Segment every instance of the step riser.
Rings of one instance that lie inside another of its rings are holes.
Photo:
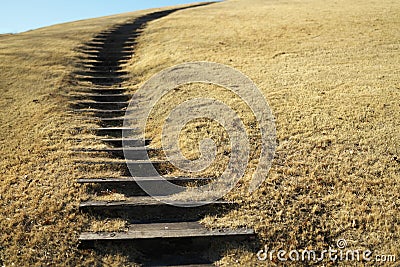
[[[87,96],[83,95],[78,95],[80,96],[75,96],[72,98],[79,100],[89,100],[99,102],[129,102],[132,96],[130,95],[114,95],[116,96],[108,95],[104,96],[100,95],[96,96],[92,95]]]
[[[110,136],[114,138],[122,138],[123,131],[118,129],[110,129],[105,128],[101,129],[95,129],[94,132],[99,136]],[[137,130],[133,129],[134,130],[124,130],[125,134],[125,136],[132,136],[137,133]]]
[[[147,206],[131,206],[109,207],[79,207],[82,211],[90,213],[97,216],[102,215],[108,218],[118,218],[120,217],[129,218],[129,223],[151,223],[188,222],[200,220],[202,218],[207,215],[214,215],[219,214],[218,205],[209,205],[191,208],[183,207],[178,207],[169,205]]]
[[[77,182],[88,184],[89,193],[103,195],[120,193],[130,198],[125,201],[110,202],[100,201],[90,201],[81,203],[80,210],[95,215],[98,219],[121,218],[131,223],[124,232],[106,233],[82,233],[79,239],[81,248],[94,248],[112,245],[116,251],[130,249],[143,256],[143,260],[135,258],[135,262],[156,266],[191,264],[211,263],[221,258],[224,252],[211,252],[209,248],[219,243],[240,242],[254,236],[254,232],[243,229],[232,230],[228,229],[220,230],[208,229],[196,222],[207,215],[218,215],[232,203],[220,202],[198,207],[184,208],[165,204],[154,200],[146,195],[139,185],[145,182],[149,187],[158,189],[153,194],[164,196],[169,188],[155,176],[171,173],[173,166],[167,162],[148,161],[148,155],[154,153],[143,148],[140,140],[112,140],[127,135],[135,139],[138,129],[125,130],[123,126],[125,112],[132,95],[117,95],[128,91],[124,88],[102,90],[101,87],[122,87],[122,83],[128,78],[129,73],[123,70],[123,65],[129,62],[134,55],[133,48],[143,26],[149,21],[160,18],[185,7],[145,15],[131,23],[114,27],[98,34],[84,47],[80,49],[80,67],[85,67],[87,71],[75,72],[75,77],[82,87],[88,86],[97,87],[78,90],[87,93],[95,93],[100,95],[75,95],[71,108],[84,119],[99,118],[116,118],[112,120],[97,120],[98,129],[90,129],[98,137],[94,139],[107,138],[101,142],[120,148],[130,146],[139,147],[130,151],[121,149],[75,150],[80,156],[76,161],[78,169],[85,173],[104,168],[115,172],[121,178],[98,179],[94,182],[84,179]],[[182,178],[172,182],[183,186],[192,184],[203,185],[210,182],[210,179],[196,179]],[[137,177],[140,181],[135,181],[132,176]],[[86,157],[89,161],[81,161]],[[125,157],[130,161],[124,162]],[[116,94],[107,96],[103,94]]]
[[[140,177],[153,177],[159,175],[159,173],[155,170],[161,168],[162,165],[164,167],[168,164],[155,163],[157,164],[149,163],[127,163],[123,169],[124,175],[128,175]]]
[[[129,42],[131,42],[135,40],[135,37],[122,35],[118,37],[96,37],[92,39],[92,42],[95,43],[103,43],[103,46],[105,46],[124,43]]]
[[[141,254],[142,256],[134,260],[145,266],[165,266],[165,264],[185,267],[186,264],[192,267],[200,267],[204,264],[211,266],[212,263],[218,260],[223,256],[216,252],[215,252],[210,255],[209,250],[215,242],[221,243],[236,242],[240,242],[245,239],[242,237],[218,238],[208,239],[210,238],[197,238],[178,238],[164,239],[142,240],[98,241],[81,241],[80,248],[83,249],[100,249],[111,243],[113,247],[119,251],[124,251],[128,248],[134,251],[133,254]],[[180,254],[177,256],[177,251]]]
[[[122,111],[105,112],[93,112],[93,113],[95,117],[104,118],[110,118],[121,117],[125,116],[126,111],[124,110],[120,110]],[[117,137],[121,137],[121,134],[116,134]]]
[[[97,48],[91,47],[93,48],[83,48],[79,49],[80,52],[85,54],[87,55],[91,55],[96,56],[104,54],[107,55],[125,55],[123,56],[133,55],[134,51],[130,48],[129,50],[128,48],[120,50],[116,49],[116,50],[109,49],[111,50],[106,50],[102,47]]]
[[[111,55],[104,55],[102,56],[88,56],[82,59],[88,60],[99,61],[105,62],[103,61],[113,61],[115,62],[126,61],[132,58],[132,55],[125,56]]]
[[[114,192],[119,192],[123,194],[128,197],[137,196],[147,196],[147,193],[143,191],[143,190],[136,182],[131,180],[124,182],[106,182],[102,181],[99,183],[96,178],[93,183],[89,183],[90,179],[85,179],[85,184],[92,184],[96,185],[96,192],[102,191],[105,192],[109,191]],[[187,186],[190,184],[194,184],[200,186],[205,185],[211,181],[207,179],[200,180],[196,179],[188,179],[184,180],[176,179],[171,179],[168,181],[176,185],[183,186]],[[149,179],[148,182],[142,180],[140,185],[144,185],[148,188],[151,187],[155,188],[159,188],[158,192],[154,192],[153,196],[165,196],[167,191],[161,186],[159,182]],[[91,188],[91,186],[88,187]]]
[[[128,72],[120,71],[87,71],[83,72],[76,72],[73,74],[78,75],[96,77],[107,77],[112,76],[112,78],[117,78],[121,76],[125,76],[129,74]]]
[[[112,164],[106,164],[111,167],[109,168],[112,169],[118,170],[122,173],[119,174],[123,176],[144,177],[152,177],[160,175],[165,175],[171,167],[168,163],[114,163]],[[90,168],[90,164],[83,164],[86,165]],[[128,167],[129,164],[129,169]]]
[[[86,82],[90,82],[93,84],[105,86],[110,86],[122,83],[126,79],[118,78],[99,78],[86,77],[82,78],[77,78],[78,81]]]
[[[118,77],[94,77],[86,76],[88,77],[83,76],[79,76],[75,79],[82,81],[94,81],[111,82],[119,82],[124,81],[124,78]]]
[[[124,120],[122,119],[117,119],[119,120],[100,121],[99,124],[102,127],[122,127],[124,122]]]
[[[133,53],[129,51],[121,52],[111,52],[100,50],[96,50],[98,51],[83,51],[84,54],[92,56],[131,56],[132,54]]]
[[[115,147],[123,147],[121,146],[125,145],[125,147],[137,147],[142,145],[142,142],[137,140],[124,140],[124,144],[123,145],[122,140],[114,140],[108,139],[110,140],[103,140],[103,142],[111,145]],[[151,141],[150,140],[146,140],[145,143],[146,146],[150,144]]]
[[[112,151],[83,151],[80,153],[88,153],[90,156],[90,153],[99,153],[97,152],[103,153],[107,153],[114,156],[114,158],[120,159],[135,160],[147,160],[152,152],[150,150],[149,153],[145,150],[133,151],[125,150],[125,152],[121,149],[122,150]]]
[[[132,47],[136,45],[137,43],[132,41],[128,42],[121,43],[117,44],[108,44],[106,45],[102,42],[95,42],[91,41],[93,42],[87,44],[87,46],[88,48],[99,49],[103,50],[108,49],[112,51],[122,49],[122,51],[130,49],[132,50]]]
[[[118,68],[122,69],[121,64],[125,64],[127,62],[111,62],[93,61],[86,61],[81,63],[84,67],[91,68],[110,68],[115,69],[113,68]]]
[[[160,175],[166,175],[171,168],[171,166],[168,162],[162,163],[152,162],[154,163],[132,163],[114,162],[116,163],[91,162],[77,161],[76,164],[79,165],[80,169],[89,172],[91,172],[96,165],[101,165],[112,170],[120,172],[119,175],[129,177],[154,177]],[[129,169],[127,165],[130,165]],[[152,164],[154,168],[151,167]]]
[[[91,71],[95,71],[98,72],[96,71],[105,72],[117,72],[123,69],[122,67],[113,67],[107,66],[101,67],[85,66],[87,68]]]
[[[90,108],[94,109],[111,110],[123,109],[128,107],[128,104],[124,103],[125,102],[118,103],[118,102],[110,104],[108,103],[95,102],[91,103],[75,103],[71,105],[72,108],[79,109],[86,109]]]
[[[112,88],[106,89],[108,88],[103,89],[95,88],[89,88],[85,89],[81,88],[81,89],[76,90],[76,92],[83,93],[93,94],[97,94],[101,95],[104,94],[111,95],[113,94],[118,95],[126,93],[127,89]]]
[[[124,64],[126,64],[129,60],[124,59],[106,60],[100,60],[96,58],[91,58],[93,59],[87,58],[80,58],[84,61],[81,62],[87,65],[97,66],[108,67],[119,67]]]

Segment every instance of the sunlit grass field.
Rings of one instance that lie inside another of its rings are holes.
[[[259,240],[258,245],[229,249],[219,264],[250,266],[276,264],[271,262],[259,262],[254,254],[265,245],[272,249],[313,249],[319,251],[335,246],[337,239],[346,238],[349,249],[370,250],[375,254],[394,254],[400,261],[400,100],[400,2],[391,0],[377,1],[362,0],[350,1],[292,0],[286,1],[232,0],[193,9],[179,11],[159,20],[150,22],[139,38],[135,55],[126,67],[132,78],[125,84],[134,91],[153,75],[165,68],[184,62],[209,61],[221,63],[236,68],[252,79],[265,96],[275,117],[277,136],[277,151],[269,174],[259,190],[252,194],[247,194],[247,183],[257,162],[258,141],[253,142],[249,169],[242,182],[226,197],[241,203],[240,207],[216,218],[207,216],[203,221],[208,227],[246,226],[256,228]],[[77,144],[70,139],[80,133],[76,128],[84,124],[69,114],[66,94],[77,87],[70,73],[77,69],[78,47],[97,33],[119,23],[132,19],[144,12],[115,16],[58,25],[15,35],[0,35],[0,108],[1,179],[0,188],[0,262],[7,266],[40,265],[129,264],[128,256],[111,251],[105,252],[82,251],[77,249],[77,237],[81,229],[103,230],[124,228],[124,221],[108,221],[89,223],[90,218],[80,213],[77,208],[79,201],[88,197],[85,188],[77,185],[74,180],[86,173],[73,163],[73,156],[68,150]],[[154,141],[153,146],[161,146],[160,135],[166,112],[185,100],[198,96],[210,96],[230,104],[234,110],[245,110],[241,116],[252,137],[259,137],[252,127],[254,119],[236,97],[222,88],[185,86],[165,98],[153,111],[148,134]],[[219,140],[218,162],[205,171],[206,176],[220,174],[230,147],[218,125],[206,120],[198,120],[187,126],[180,142],[184,155],[190,158],[198,157],[198,140],[208,136]],[[97,176],[115,175],[114,171],[98,168]],[[375,263],[341,262],[343,266]],[[97,145],[85,140],[81,145]],[[229,244],[218,244],[222,249]],[[327,261],[326,265],[337,265]]]

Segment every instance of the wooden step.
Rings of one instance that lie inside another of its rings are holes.
[[[153,152],[159,151],[161,150],[157,149],[146,147],[120,147],[116,148],[112,148],[94,149],[89,149],[83,148],[77,149],[73,149],[74,152],[89,153],[99,153],[103,152],[112,154],[117,158],[119,158],[131,160],[145,160],[149,158],[149,152],[150,154]]]
[[[129,221],[129,223],[144,223],[190,221],[197,221],[207,215],[214,215],[224,209],[235,206],[235,203],[224,201],[215,201],[211,202],[207,201],[168,201],[169,204],[159,201],[149,196],[132,196],[123,201],[95,201],[93,200],[82,202],[79,207],[83,212],[89,212],[92,214],[107,216],[109,218],[117,218],[122,217]],[[165,194],[160,191],[153,195],[167,201]]]
[[[120,49],[113,49],[109,48],[105,49],[104,48],[103,46],[83,46],[85,47],[80,47],[78,50],[81,52],[85,53],[90,52],[88,53],[97,52],[101,52],[103,51],[109,53],[133,53],[134,51],[132,47],[128,47],[122,48],[124,47],[117,47]]]
[[[133,95],[131,94],[109,94],[89,93],[81,93],[77,94],[71,94],[68,96],[74,99],[85,100],[85,99],[97,102],[121,102],[130,103],[127,101],[130,101]]]
[[[80,88],[75,90],[75,92],[80,93],[90,94],[103,95],[119,95],[124,94],[127,90],[128,92],[128,88],[122,88],[124,87],[118,88],[109,88],[111,87],[103,88],[99,88],[89,87],[87,88]]]
[[[167,205],[168,206],[181,209],[187,209],[191,207],[196,207],[206,205],[232,205],[232,202],[224,201],[212,201],[214,202],[206,201],[169,201],[170,204],[166,204],[157,200],[152,197],[148,196],[134,196],[136,197],[131,197],[126,200],[116,201],[98,201],[92,200],[81,202],[79,207],[83,209],[89,208],[106,209],[121,209],[132,208],[136,207],[141,206],[148,208],[156,206],[163,206],[165,210]],[[189,207],[177,207],[173,204],[180,205],[184,204]],[[161,195],[160,198],[164,198]]]
[[[113,55],[105,56],[101,56],[85,55],[81,54],[81,55],[75,57],[78,59],[83,63],[87,63],[88,64],[94,62],[98,62],[102,63],[113,64],[112,66],[119,64],[120,64],[121,61],[128,61],[132,58],[133,54],[128,56],[117,56]]]
[[[89,64],[85,64],[84,63],[83,68],[87,69],[91,71],[120,71],[124,69],[121,65],[118,64],[118,66],[94,66]]]
[[[123,62],[112,62],[94,61],[88,61],[83,58],[81,62],[82,66],[86,68],[110,68],[114,69],[117,68],[123,69],[122,65],[123,65],[128,62],[127,61]]]
[[[76,75],[76,79],[81,81],[98,82],[105,82],[110,83],[108,82],[119,83],[123,81],[124,81],[124,77],[112,77],[102,76],[96,77],[86,76]]]
[[[130,56],[132,55],[132,51],[126,50],[119,50],[121,51],[115,50],[111,51],[103,49],[97,49],[99,50],[94,50],[84,51],[83,53],[87,55],[96,56],[103,56],[101,55],[110,56]]]
[[[123,134],[125,134],[125,136],[129,136],[135,134],[139,132],[139,129],[137,128],[125,127],[103,127],[99,128],[93,128],[92,131],[93,131],[99,136],[108,136],[112,137],[121,138],[123,137]]]
[[[118,77],[125,76],[130,73],[123,71],[101,71],[89,70],[87,71],[77,71],[72,74],[76,75],[93,77]]]
[[[104,139],[99,139],[103,142],[111,145],[115,147],[121,147],[123,146],[128,147],[130,146],[135,147],[143,145],[142,142],[142,140],[126,138],[102,138]],[[149,145],[151,142],[151,140],[147,139],[145,141],[145,145]]]
[[[135,41],[136,37],[137,36],[118,35],[120,36],[110,36],[104,35],[106,36],[94,37],[92,40],[92,42],[102,42],[104,45],[105,46],[117,44],[123,44],[126,42],[130,42]]]
[[[90,232],[84,232],[80,235],[79,240],[82,241],[115,240],[134,240],[176,238],[187,238],[189,237],[194,238],[198,237],[239,236],[254,236],[255,233],[253,229],[244,228],[232,229],[227,228],[225,229],[208,229],[199,223],[197,222],[181,222],[177,223],[164,223],[142,224],[130,224],[127,232],[100,232],[96,233]]]
[[[123,126],[125,118],[125,117],[106,118],[98,117],[91,117],[88,116],[84,117],[77,118],[80,119],[87,121],[87,120],[92,121],[94,120],[97,121],[99,126],[104,127],[119,127]],[[129,121],[133,121],[133,119],[129,119]]]
[[[83,57],[79,59],[81,59],[81,63],[87,66],[97,66],[108,67],[118,67],[125,64],[129,62],[129,60],[125,59],[116,60],[114,59],[109,60],[103,59],[100,60],[96,58],[92,58],[92,59],[85,57]]]
[[[94,101],[86,100],[88,101],[83,100],[81,101],[74,101],[70,103],[70,106],[75,109],[93,109],[112,110],[118,110],[123,109],[128,107],[130,102],[102,102]]]
[[[67,140],[75,141],[76,143],[80,143],[87,140],[93,140],[104,143],[109,144],[116,147],[122,147],[122,138],[105,138],[96,137],[92,138],[70,138]],[[147,139],[143,142],[145,143],[144,145],[142,140],[141,140],[129,138],[123,138],[125,147],[130,147],[147,146],[151,143],[151,139]]]
[[[92,41],[88,43],[84,44],[87,48],[102,49],[118,50],[121,49],[128,49],[132,50],[132,47],[137,44],[137,42],[132,40],[131,41],[125,42],[122,44],[109,44],[105,45],[104,42]]]
[[[114,117],[118,117],[125,116],[126,110],[123,109],[119,110],[110,110],[92,109],[71,109],[70,112],[77,113],[89,113],[94,114],[95,117],[108,117],[106,118]]]
[[[117,78],[119,79],[101,78],[95,78],[91,77],[93,78],[79,78],[75,79],[79,82],[82,82],[83,84],[87,83],[91,83],[92,85],[105,86],[112,86],[116,85],[121,84],[125,81],[125,79]]]
[[[102,61],[114,61],[118,62],[124,60],[128,60],[132,58],[132,55],[121,55],[112,54],[108,55],[96,55],[94,56],[90,55],[83,57],[81,58],[85,60]]]
[[[168,267],[215,267],[216,265],[209,263],[201,263],[197,264],[188,264],[172,265],[168,265]],[[156,267],[164,267],[167,266],[162,263],[159,263],[162,265],[154,264],[154,263],[150,265],[147,266]],[[170,262],[170,260],[166,261],[165,259],[163,262]]]
[[[94,39],[99,38],[97,39],[105,38],[105,39],[109,38],[118,39],[120,38],[129,39],[133,37],[137,37],[138,35],[137,33],[133,33],[124,31],[120,31],[116,32],[114,31],[112,32],[108,32],[100,33],[94,37]]]
[[[148,194],[140,186],[144,186],[147,188],[157,188],[160,190],[152,192],[153,195],[158,196],[164,196],[170,194],[167,190],[162,188],[165,184],[163,179],[162,181],[160,177],[138,177],[126,176],[128,177],[104,178],[92,178],[78,179],[77,182],[83,184],[87,184],[90,186],[95,186],[96,192],[118,192],[123,194],[128,197],[131,196],[147,196]],[[173,184],[184,187],[189,186],[202,186],[208,184],[213,180],[210,178],[199,178],[177,177],[162,177],[167,181]]]
[[[136,177],[128,176],[126,177],[104,178],[81,178],[77,180],[77,183],[86,184],[91,183],[95,184],[116,185],[126,185],[131,183],[136,184],[138,181],[144,183],[157,183],[161,180],[159,176],[151,177]],[[166,180],[172,183],[179,185],[186,185],[190,183],[203,184],[213,181],[211,178],[199,178],[177,177],[162,177]]]
[[[108,165],[111,167],[116,167],[124,173],[122,175],[138,177],[152,177],[161,175],[157,170],[162,166],[167,166],[170,164],[168,161],[156,160],[108,160],[106,159],[101,161],[85,160],[75,160],[75,164],[92,165]],[[165,173],[161,173],[162,176]]]

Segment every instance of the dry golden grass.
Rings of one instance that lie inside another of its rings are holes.
[[[97,265],[108,262],[121,263],[127,259],[120,257],[77,250],[77,236],[84,227],[98,229],[99,225],[88,226],[89,219],[80,213],[77,208],[80,200],[87,198],[85,188],[76,184],[76,179],[87,174],[80,166],[74,164],[70,148],[77,146],[71,139],[76,138],[80,132],[77,127],[91,124],[74,119],[68,112],[68,99],[64,96],[76,86],[71,80],[70,73],[75,70],[78,53],[77,48],[101,31],[123,22],[130,20],[146,12],[138,12],[128,14],[63,24],[14,35],[0,35],[0,70],[1,74],[0,85],[1,94],[0,103],[0,122],[3,128],[0,133],[1,165],[0,201],[1,205],[0,218],[0,265],[13,266],[74,265]],[[112,173],[103,169],[98,170],[98,175]],[[120,228],[121,222],[106,222]],[[89,141],[85,145],[96,145]]]
[[[160,70],[179,63],[201,60],[218,62],[237,68],[251,78],[263,92],[270,105],[276,119],[278,145],[275,160],[265,183],[252,195],[247,195],[245,183],[241,183],[228,197],[243,203],[241,208],[218,218],[207,217],[203,222],[210,226],[253,226],[259,235],[261,245],[267,244],[274,249],[313,248],[319,250],[334,245],[337,238],[347,238],[350,248],[369,249],[378,253],[395,254],[400,257],[399,221],[400,163],[399,131],[400,121],[399,41],[400,5],[397,1],[325,1],[317,0],[295,1],[232,0],[190,10],[184,10],[150,23],[139,39],[136,55],[128,66],[133,78],[127,83],[134,89]],[[139,15],[136,13],[59,25],[21,34],[0,36],[1,106],[0,121],[3,128],[0,134],[1,164],[0,260],[6,265],[123,265],[128,259],[121,254],[81,251],[77,249],[77,235],[82,228],[101,229],[124,228],[124,221],[98,222],[89,226],[89,218],[76,211],[79,201],[88,197],[84,188],[75,184],[75,179],[87,171],[74,164],[68,149],[77,145],[69,139],[81,133],[74,128],[82,124],[67,114],[67,98],[61,96],[76,85],[70,84],[69,73],[74,70],[76,48],[100,31]],[[197,141],[203,136],[220,136],[222,129],[207,121],[197,121],[185,127],[181,145],[188,158],[196,158]],[[254,253],[260,248],[256,246],[228,250],[220,264],[252,266],[259,264]],[[165,102],[171,106],[206,90],[188,86],[169,98],[177,102]],[[227,92],[209,87],[210,96],[216,96],[241,110],[241,104],[232,100]],[[161,120],[168,105],[160,103],[153,118]],[[159,146],[160,127],[149,133]],[[217,174],[222,166],[216,163],[206,174]],[[230,149],[221,137],[220,153]],[[99,167],[97,176],[115,173]],[[243,116],[246,126],[254,119],[245,112]],[[243,180],[250,180],[250,170]],[[193,131],[199,125],[202,132]],[[209,132],[203,131],[206,126],[211,128]],[[252,147],[255,156],[258,147]],[[97,145],[88,141],[85,145]]]
[[[139,40],[137,54],[129,68],[136,78],[131,83],[143,82],[162,69],[179,63],[195,61],[212,61],[235,67],[250,77],[263,92],[273,111],[276,121],[278,145],[274,162],[266,181],[260,189],[252,195],[246,194],[246,186],[242,184],[228,197],[244,203],[242,207],[218,219],[208,218],[203,221],[210,226],[253,226],[259,234],[261,245],[266,244],[272,249],[301,249],[306,248],[320,250],[334,245],[338,238],[347,238],[350,248],[371,249],[376,254],[383,253],[400,255],[399,223],[400,169],[399,157],[400,151],[400,105],[399,44],[400,4],[395,1],[331,1],[309,0],[305,1],[229,1],[195,9],[175,13],[165,18],[150,23]],[[176,92],[156,107],[148,136],[160,146],[160,127],[152,127],[162,124],[163,112],[170,110],[177,104],[198,94],[205,96],[203,89],[191,89],[188,93]],[[260,265],[254,254],[259,248],[247,247],[227,254],[220,264]],[[190,134],[181,140],[182,149],[189,158],[197,156],[198,127],[207,123],[195,122],[183,132]],[[207,95],[229,100],[222,90],[216,93],[211,86]],[[215,126],[208,124],[216,137],[223,132]],[[220,166],[212,165],[208,172],[218,174]],[[253,120],[245,116],[243,120],[248,123]],[[250,171],[243,180],[250,180]]]

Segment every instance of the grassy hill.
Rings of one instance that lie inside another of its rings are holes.
[[[179,11],[159,20],[150,22],[139,38],[135,56],[127,66],[132,78],[127,84],[133,91],[158,71],[182,62],[211,61],[234,67],[250,77],[263,92],[276,118],[278,145],[275,159],[266,181],[260,189],[250,196],[241,184],[228,197],[243,202],[241,208],[218,218],[208,217],[203,222],[210,226],[246,226],[256,228],[261,242],[276,250],[307,249],[322,250],[334,245],[339,238],[345,238],[352,249],[369,249],[376,254],[393,254],[400,258],[400,130],[400,56],[400,2],[389,0],[324,1],[318,0],[260,1],[232,0],[193,9]],[[133,13],[63,24],[14,35],[0,35],[0,123],[1,171],[0,196],[0,262],[7,266],[42,265],[125,264],[129,259],[112,251],[95,252],[76,249],[79,230],[88,227],[95,229],[123,228],[123,221],[89,223],[90,218],[77,210],[78,202],[87,197],[85,188],[75,184],[75,179],[84,172],[74,164],[69,149],[76,144],[71,140],[83,123],[69,115],[66,94],[77,87],[70,73],[78,68],[77,48],[101,31],[134,18],[149,11]],[[158,106],[153,113],[153,126],[161,125],[163,114],[175,104],[198,94],[206,93],[235,104],[235,99],[221,89],[211,87],[195,90],[189,86]],[[238,250],[228,250],[221,264],[258,265],[255,254],[259,248],[244,247]],[[189,157],[196,155],[197,132],[182,143]],[[200,121],[192,127],[209,125],[214,135],[221,135],[221,129]],[[160,127],[154,127],[151,136],[159,146]],[[213,166],[207,173],[218,173],[221,166]],[[99,175],[111,172],[99,169]],[[245,179],[249,179],[252,172],[247,172]],[[250,124],[251,118],[243,117]]]

